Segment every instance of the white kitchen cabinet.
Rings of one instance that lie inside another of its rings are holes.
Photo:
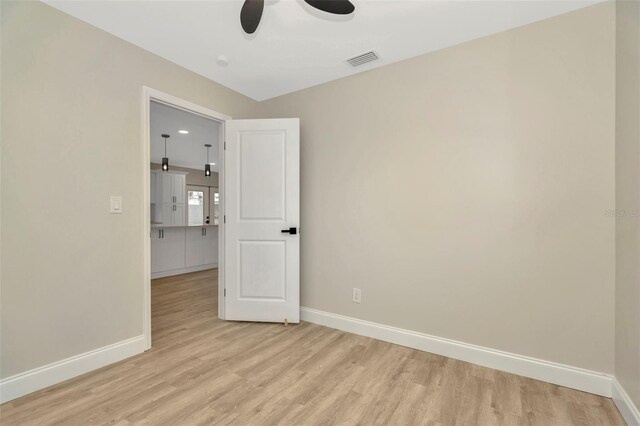
[[[158,174],[159,182],[159,189],[158,193],[160,196],[160,203],[165,204],[169,204],[174,202],[174,195],[173,191],[174,175],[167,172]]]
[[[150,197],[152,206],[150,210],[152,215],[151,220],[154,223],[158,223],[168,226],[182,226],[186,224],[185,200],[186,184],[186,173],[182,172],[163,172],[159,170],[151,170],[151,192]]]
[[[172,225],[181,225],[179,226],[185,225],[185,205],[183,204],[176,204],[174,210],[173,209],[172,221]]]
[[[151,277],[155,278],[197,271],[216,267],[218,251],[217,227],[208,227],[202,226],[186,227],[187,210],[186,172],[163,172],[159,170],[152,170],[150,177],[151,222],[159,227],[151,227]]]
[[[198,266],[203,264],[204,236],[204,227],[186,227],[186,268]]]
[[[168,226],[172,224],[173,205],[171,204],[162,204],[158,207],[160,207],[160,214],[158,220],[158,222],[162,224],[163,225]]]
[[[152,228],[151,233],[151,274],[176,270],[183,270],[185,267],[185,227],[177,227],[175,228]]]
[[[175,227],[155,227],[151,229],[151,268],[152,278],[156,278],[198,271],[216,267],[218,263],[218,228],[214,226],[203,227],[199,226],[195,227],[179,226]]]
[[[185,206],[178,204],[161,204],[161,213],[159,222],[164,226],[183,226],[185,223],[184,216],[185,218]]]
[[[186,267],[211,266],[217,265],[218,261],[218,248],[217,227],[186,227]]]
[[[159,190],[156,194],[160,196],[160,202],[163,204],[185,204],[185,197],[186,175],[185,173],[171,172],[159,172],[157,176],[158,181],[156,183]]]
[[[180,227],[175,228],[163,228],[163,242],[164,247],[163,254],[164,255],[163,260],[166,270],[173,270],[183,268],[185,267],[185,235],[184,228]]]
[[[208,265],[218,265],[218,227],[205,227],[205,231],[203,249],[203,264]]]

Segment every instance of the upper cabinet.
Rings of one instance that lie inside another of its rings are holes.
[[[151,202],[151,219],[152,223],[165,225],[180,226],[185,226],[185,211],[186,173],[182,172],[163,172],[159,170],[151,170],[151,192],[150,196]]]
[[[160,217],[159,224],[166,226],[185,226],[185,204],[161,204],[160,206],[161,212]]]
[[[185,197],[186,175],[173,172],[157,172],[160,182],[156,182],[159,190],[156,194],[156,196],[160,195],[160,202],[163,204],[185,204]]]

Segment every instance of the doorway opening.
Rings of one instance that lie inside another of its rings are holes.
[[[224,139],[225,123],[230,117],[155,90],[144,87],[143,92],[143,105],[145,200],[145,275],[143,328],[147,350],[151,348],[152,321],[163,321],[182,310],[188,315],[193,304],[181,297],[188,293],[197,300],[207,300],[206,313],[224,319],[223,287],[224,267],[224,221],[221,216],[224,204],[223,186],[224,178]],[[166,330],[166,324],[158,325],[154,322],[154,329]]]

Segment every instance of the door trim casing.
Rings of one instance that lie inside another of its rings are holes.
[[[144,270],[143,291],[143,316],[142,321],[145,350],[151,349],[151,276],[150,253],[151,249],[150,232],[151,225],[150,210],[150,176],[148,172],[150,161],[150,102],[154,101],[209,118],[221,123],[219,141],[223,145],[225,134],[225,122],[232,118],[229,116],[155,89],[142,85],[142,106],[141,110],[142,130],[141,148],[142,152],[143,206],[143,256]],[[219,224],[218,283],[224,283],[224,219]],[[220,148],[219,171],[220,215],[224,215],[224,150]],[[225,319],[224,287],[218,284],[218,315],[220,319]]]

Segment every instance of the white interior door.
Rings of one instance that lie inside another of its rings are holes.
[[[268,119],[264,120],[226,120],[225,181],[225,283],[225,319],[233,320],[298,323],[300,314],[299,301],[299,137],[299,119]]]

